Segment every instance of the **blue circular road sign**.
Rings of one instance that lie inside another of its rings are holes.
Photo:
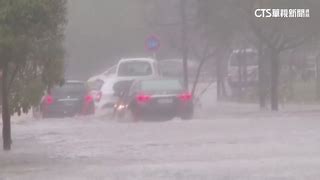
[[[151,51],[155,51],[159,50],[160,46],[160,42],[159,38],[158,38],[155,36],[150,36],[147,40],[146,45],[148,50]]]

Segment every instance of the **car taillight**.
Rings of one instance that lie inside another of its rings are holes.
[[[90,95],[86,95],[88,96],[85,96],[85,101],[86,103],[90,103],[93,102],[94,98]]]
[[[138,103],[145,103],[149,101],[150,101],[151,97],[152,96],[141,94],[137,96],[136,95],[136,99]]]
[[[54,100],[52,96],[48,95],[45,97],[45,101],[46,105],[50,105],[53,104]]]
[[[180,100],[184,101],[188,101],[192,100],[192,94],[188,93],[184,93],[179,96]]]

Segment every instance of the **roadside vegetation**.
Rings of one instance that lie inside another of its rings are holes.
[[[12,142],[11,133],[11,115],[16,114],[27,113],[32,107],[38,103],[45,89],[50,86],[62,82],[64,77],[64,50],[63,46],[64,34],[64,25],[66,22],[66,0],[12,0],[0,0],[0,59],[1,81],[1,88],[3,132],[3,148],[10,151]]]

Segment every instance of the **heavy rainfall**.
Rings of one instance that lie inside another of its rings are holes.
[[[2,134],[0,156],[0,180],[52,180],[70,179],[145,180],[278,180],[320,179],[320,64],[320,1],[314,0],[103,0],[0,0],[0,107]]]

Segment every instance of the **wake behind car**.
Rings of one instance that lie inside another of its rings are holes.
[[[120,88],[115,85],[115,90],[120,98],[119,102],[115,105],[116,117],[118,119],[129,119],[135,121],[139,120],[160,119],[171,119],[175,117],[179,117],[186,120],[193,118],[193,100],[192,96],[189,92],[185,90],[179,80],[163,79],[152,79],[148,80],[138,80],[132,83],[131,87],[127,91]]]
[[[77,81],[68,81],[61,86],[56,86],[51,89],[48,89],[47,93],[42,99],[40,105],[40,111],[43,118],[60,117],[71,117],[77,115],[87,115],[94,114],[95,110],[94,102],[94,98],[90,94],[89,90],[85,82]]]

